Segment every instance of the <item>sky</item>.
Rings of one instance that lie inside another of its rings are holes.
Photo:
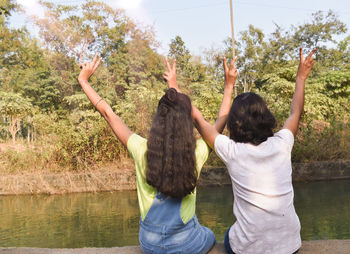
[[[153,26],[156,33],[156,38],[160,43],[159,53],[167,54],[170,41],[178,35],[181,36],[185,44],[192,54],[197,55],[201,55],[203,51],[212,47],[219,48],[223,46],[223,41],[231,35],[230,12],[230,0],[100,0],[115,8],[122,8],[126,10],[126,13],[139,23]],[[262,30],[267,35],[274,31],[275,24],[287,29],[292,25],[300,25],[311,20],[311,14],[319,10],[327,12],[330,9],[336,12],[342,22],[350,29],[350,0],[295,0],[291,1],[285,0],[233,0],[233,9],[235,38],[238,38],[240,32],[246,30],[250,24]],[[10,20],[10,25],[14,27],[20,27],[26,25],[31,32],[35,34],[35,28],[28,20],[27,16],[35,14],[40,16],[43,12],[36,0],[17,0],[18,3],[22,5],[26,13],[13,15]],[[78,5],[86,1],[83,0],[45,0],[54,3],[73,5]],[[350,35],[349,30],[346,35]]]

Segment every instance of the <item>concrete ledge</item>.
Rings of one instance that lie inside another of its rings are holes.
[[[332,180],[341,179],[350,179],[350,160],[342,160],[338,161],[326,161],[303,163],[292,163],[293,173],[293,181],[297,182],[308,181]],[[231,185],[231,181],[230,177],[226,168],[203,168],[199,180],[199,186],[212,186]]]
[[[69,249],[56,249],[34,248],[4,248],[0,247],[0,254],[143,254],[138,246],[127,246],[125,247],[101,248],[91,248]],[[350,240],[318,240],[314,241],[304,241],[303,245],[298,254],[350,254]],[[220,243],[215,245],[213,249],[208,254],[222,254],[226,253],[223,245],[224,244]]]
[[[350,160],[342,160],[338,161],[323,161],[319,162],[299,163],[292,163],[293,171],[293,181],[312,181],[327,180],[346,179],[350,179]]]

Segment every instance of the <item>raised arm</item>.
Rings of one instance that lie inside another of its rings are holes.
[[[84,92],[95,107],[98,110],[108,123],[117,137],[122,143],[126,148],[129,137],[133,134],[131,131],[123,122],[113,111],[111,107],[99,96],[91,86],[88,81],[91,76],[95,71],[98,67],[101,62],[101,58],[98,59],[97,54],[96,54],[92,62],[81,64],[80,67],[82,69],[79,75],[78,80]]]
[[[235,57],[228,69],[226,59],[224,57],[223,64],[225,76],[224,89],[224,93],[221,105],[218,113],[218,117],[215,124],[214,125],[215,129],[220,133],[222,133],[222,132],[225,127],[231,106],[232,94],[233,90],[238,74],[235,64],[237,57]]]
[[[288,129],[292,132],[294,136],[296,136],[299,122],[304,106],[305,86],[305,82],[311,70],[314,63],[312,56],[315,52],[316,48],[312,50],[310,54],[304,59],[303,50],[300,46],[300,61],[297,73],[295,90],[291,104],[291,109],[290,114],[283,127],[283,128]]]
[[[232,61],[230,67],[227,67],[226,58],[224,59],[225,83],[224,94],[221,106],[219,111],[218,116],[216,123],[212,125],[205,120],[199,110],[194,106],[192,106],[192,112],[193,118],[195,122],[195,126],[210,147],[214,149],[215,138],[222,132],[224,128],[229,114],[231,103],[233,88],[238,74],[235,65],[236,58]]]

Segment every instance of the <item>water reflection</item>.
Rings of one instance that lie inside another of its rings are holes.
[[[302,226],[301,233],[303,240],[326,239],[350,239],[350,180],[337,180],[337,181],[302,183],[294,184],[295,194],[295,207],[301,221]]]
[[[129,245],[136,244],[138,231],[139,215],[136,192],[129,192],[88,194],[76,194],[60,196],[8,196],[0,198],[0,246],[24,246],[47,247],[51,248],[56,247],[67,247],[67,248],[92,246],[101,247],[103,246],[108,247],[119,245]]]
[[[0,246],[6,247],[13,246],[44,247],[55,248],[102,247],[133,245],[138,244],[139,214],[136,191],[126,191],[124,192],[46,196],[6,196],[0,197]],[[305,183],[295,184],[295,205],[302,224],[302,236],[303,240],[320,239],[339,239],[350,238],[350,180],[325,182]],[[232,195],[231,186],[223,187],[200,188],[198,192],[197,207],[197,215],[201,223],[212,229],[217,236],[217,240],[222,241],[226,230],[234,221],[232,213]]]

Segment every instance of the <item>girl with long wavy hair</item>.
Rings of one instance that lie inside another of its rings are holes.
[[[302,48],[300,48],[300,62],[297,74],[295,90],[291,105],[291,112],[281,131],[273,133],[276,124],[275,119],[260,96],[251,92],[241,94],[235,98],[230,111],[227,124],[230,137],[222,135],[204,119],[200,112],[194,107],[193,114],[197,128],[207,143],[211,146],[226,165],[231,178],[234,197],[233,212],[237,220],[227,231],[223,242],[228,253],[260,254],[287,254],[296,253],[301,246],[300,231],[300,222],[294,208],[293,201],[294,196],[292,182],[291,152],[298,127],[299,120],[303,110],[304,100],[305,81],[309,74],[314,62],[312,56],[316,48],[304,59]]]
[[[172,67],[166,59],[167,71],[163,76],[168,83],[168,89],[159,102],[156,114],[153,120],[148,140],[132,132],[114,112],[110,106],[93,90],[88,81],[90,77],[98,67],[101,61],[96,55],[92,62],[83,64],[78,80],[83,90],[91,102],[102,115],[108,123],[117,137],[128,150],[135,163],[138,200],[141,216],[139,238],[141,248],[144,253],[207,253],[213,246],[215,242],[215,236],[211,230],[199,224],[195,214],[196,188],[198,178],[202,167],[209,155],[210,149],[203,139],[195,139],[193,130],[192,107],[190,99],[179,90],[176,80],[176,61]],[[216,132],[221,133],[226,123],[231,101],[233,86],[237,76],[237,71],[234,67],[234,60],[228,69],[224,58],[225,74],[225,84],[223,100],[219,111],[218,118],[214,126]]]

